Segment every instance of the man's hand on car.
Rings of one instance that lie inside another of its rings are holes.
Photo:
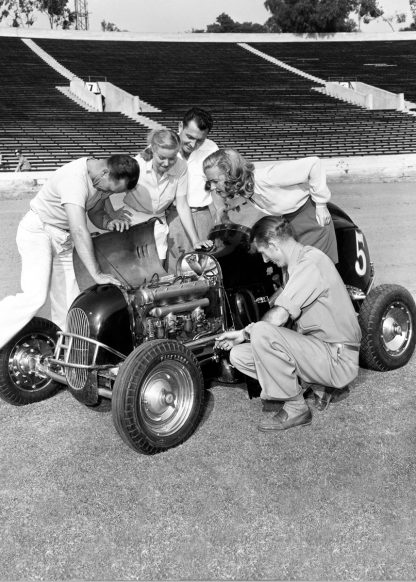
[[[129,211],[126,207],[122,207],[118,209],[113,211],[112,216],[113,219],[123,220],[127,220],[130,224],[131,218],[133,215],[131,211]]]
[[[96,284],[112,284],[117,286],[121,286],[122,285],[120,281],[114,277],[110,275],[101,272],[94,275],[93,278]]]
[[[127,217],[123,219],[113,219],[108,222],[106,226],[106,229],[111,231],[116,230],[114,231],[122,232],[129,229],[130,227],[130,221]]]
[[[216,349],[229,350],[236,345],[244,342],[245,338],[244,329],[241,330],[224,332],[216,338],[216,340],[214,348]]]

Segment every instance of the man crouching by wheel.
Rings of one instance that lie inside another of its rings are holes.
[[[315,404],[318,410],[326,409],[335,389],[342,389],[357,376],[361,332],[353,306],[344,284],[333,263],[324,253],[314,247],[302,245],[295,239],[290,225],[283,217],[267,216],[259,220],[252,228],[251,241],[265,262],[272,262],[286,271],[288,277],[283,289],[261,321],[251,324],[242,330],[225,332],[218,337],[217,348],[231,350],[230,361],[235,367],[245,374],[260,381],[262,401],[281,401],[283,405],[278,412],[260,423],[258,429],[264,432],[282,430],[312,423],[312,414],[304,398],[300,382],[309,384],[315,395]],[[294,328],[284,327],[290,317],[295,324]]]

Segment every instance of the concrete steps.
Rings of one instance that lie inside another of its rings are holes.
[[[78,105],[87,111],[92,112],[98,112],[98,109],[96,109],[89,105],[84,101],[83,101],[79,98],[73,93],[71,91],[69,87],[67,86],[56,86],[55,88],[68,98],[75,102]]]

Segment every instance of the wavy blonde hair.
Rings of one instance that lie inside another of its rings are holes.
[[[152,130],[147,136],[147,140],[148,146],[139,154],[145,161],[149,161],[153,159],[153,152],[155,148],[162,148],[179,151],[180,145],[180,140],[178,134],[174,131],[167,129],[163,129],[159,130]]]
[[[232,199],[236,194],[250,199],[254,191],[254,179],[253,175],[254,169],[254,165],[246,160],[237,150],[228,149],[220,149],[210,155],[204,160],[203,165],[204,172],[212,167],[216,167],[226,176],[225,185],[225,190],[228,196]]]

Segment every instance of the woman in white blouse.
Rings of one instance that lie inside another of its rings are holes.
[[[168,227],[166,222],[165,211],[174,201],[184,229],[189,237],[194,248],[208,248],[212,246],[212,241],[202,241],[198,239],[187,198],[187,188],[188,184],[187,163],[178,157],[180,143],[178,135],[172,130],[153,130],[148,137],[149,146],[140,154],[136,158],[140,167],[140,176],[136,187],[124,196],[124,206],[120,210],[124,216],[128,216],[132,226],[149,220],[153,217],[160,219],[155,222],[155,238],[160,260],[166,259]]]
[[[226,211],[230,206],[230,201],[236,197],[242,197],[267,214],[284,216],[291,224],[297,239],[303,244],[317,247],[328,255],[334,263],[338,262],[337,246],[334,226],[326,204],[330,200],[331,194],[326,183],[326,174],[318,157],[309,157],[291,161],[277,162],[258,167],[247,161],[234,149],[221,149],[206,158],[203,165],[207,181],[207,188],[221,197]]]

